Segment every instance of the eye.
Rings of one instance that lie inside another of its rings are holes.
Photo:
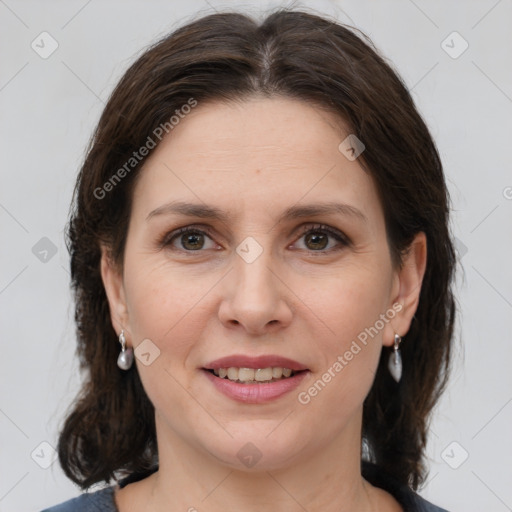
[[[214,249],[219,246],[213,242],[212,238],[213,234],[209,228],[205,227],[200,228],[192,226],[188,226],[176,230],[164,236],[159,243],[159,247],[169,247],[186,252],[198,252],[202,249]],[[350,245],[350,240],[339,231],[322,224],[311,226],[307,226],[303,227],[300,238],[305,240],[306,251],[322,254],[339,250],[346,246]],[[330,237],[338,243],[328,248]],[[205,242],[210,239],[210,248]]]
[[[188,225],[187,227],[181,228],[165,236],[159,245],[163,247],[172,246],[176,249],[175,242],[176,242],[181,246],[176,248],[188,252],[198,251],[204,248],[214,248],[213,246],[209,247],[205,247],[205,238],[209,239],[213,242],[210,236],[212,232],[207,228],[198,229]]]
[[[305,226],[302,231],[300,240],[304,239],[304,245],[306,246],[306,250],[310,248],[309,252],[326,253],[339,250],[346,246],[350,245],[349,239],[339,231],[322,224],[311,226]],[[328,247],[329,243],[329,238],[335,239],[339,244],[334,244],[334,247]]]

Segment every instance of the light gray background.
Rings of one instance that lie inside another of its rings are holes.
[[[57,427],[81,382],[75,358],[73,311],[69,286],[68,258],[63,235],[74,180],[92,130],[116,81],[145,46],[200,13],[237,8],[256,14],[277,3],[194,1],[30,1],[0,0],[0,95],[1,165],[0,220],[2,232],[0,290],[1,338],[0,373],[0,511],[36,511],[79,494],[79,489],[65,478],[48,445],[56,446]],[[460,258],[457,298],[461,311],[457,324],[455,366],[448,391],[439,405],[430,432],[429,450],[430,477],[420,494],[453,512],[512,511],[511,463],[512,455],[512,383],[511,360],[512,274],[510,270],[512,247],[512,180],[510,150],[512,143],[512,67],[512,0],[452,1],[403,0],[355,1],[319,1],[293,4],[325,13],[362,29],[394,64],[407,83],[438,144],[445,168],[453,203],[452,223]],[[56,51],[44,60],[30,45],[45,30],[59,43]],[[470,47],[455,59],[444,50],[458,53],[465,43],[450,33],[458,31]],[[57,253],[43,253],[46,236],[55,246]]]

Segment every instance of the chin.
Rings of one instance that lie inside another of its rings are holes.
[[[305,441],[302,437],[291,435],[289,427],[278,434],[279,422],[273,422],[274,426],[270,428],[267,420],[264,429],[245,428],[239,425],[236,433],[231,438],[227,434],[221,438],[210,438],[204,441],[204,449],[219,462],[234,470],[255,473],[265,471],[273,471],[289,467],[304,449]],[[228,432],[233,433],[228,427]]]

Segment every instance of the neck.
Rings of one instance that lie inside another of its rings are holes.
[[[157,433],[159,456],[159,470],[148,478],[145,504],[152,503],[146,510],[185,510],[191,512],[206,510],[213,512],[229,510],[288,512],[318,511],[327,512],[372,511],[374,502],[374,489],[362,478],[360,470],[360,421],[350,425],[327,445],[296,457],[292,463],[278,467],[262,466],[261,470],[256,469],[258,465],[249,470],[242,471],[219,461],[210,454],[198,451],[193,444],[184,442],[182,437],[167,429],[157,417]]]

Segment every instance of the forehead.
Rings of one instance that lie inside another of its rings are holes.
[[[146,217],[152,210],[169,202],[179,200],[207,203],[236,214],[246,212],[253,216],[274,211],[277,217],[283,208],[298,203],[341,202],[358,205],[367,217],[379,214],[380,206],[372,179],[356,160],[350,161],[339,149],[340,144],[350,133],[338,117],[302,101],[284,98],[255,98],[239,103],[201,103],[180,121],[153,152],[145,163],[135,190],[133,207],[137,214]]]
[[[260,157],[265,160],[268,169],[268,157],[273,157],[281,165],[296,165],[300,159],[318,160],[327,149],[329,154],[337,154],[341,136],[347,131],[342,120],[333,114],[302,101],[282,97],[270,98],[255,97],[242,101],[225,103],[219,102],[200,104],[180,121],[173,129],[152,156],[157,159],[159,154],[175,152],[175,160],[186,161],[191,158],[196,165],[199,158],[207,158],[206,166],[211,166],[216,163],[221,165],[236,164],[238,170],[257,167]],[[251,162],[245,159],[246,154],[251,154]]]

